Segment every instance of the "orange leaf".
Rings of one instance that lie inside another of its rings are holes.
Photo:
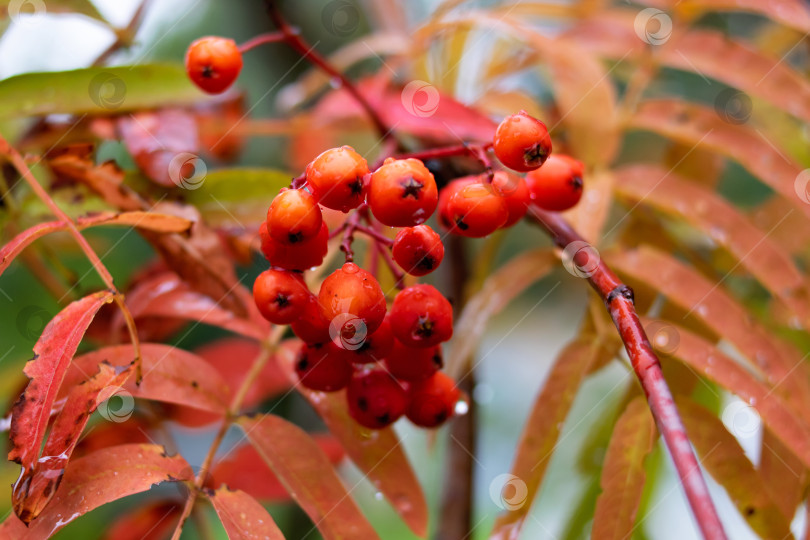
[[[341,482],[325,455],[309,435],[298,427],[279,417],[270,415],[262,415],[251,418],[243,417],[237,421],[253,445],[292,495],[295,500],[308,515],[326,540],[350,538],[374,539],[379,537],[362,514]]]
[[[635,527],[635,520],[644,487],[646,476],[644,468],[644,460],[652,449],[657,433],[654,420],[643,397],[638,397],[629,403],[615,425],[605,458],[600,481],[602,492],[597,498],[592,533],[592,538],[607,539],[624,539],[630,537]]]
[[[180,508],[176,502],[164,500],[141,505],[129,513],[117,516],[113,521],[103,537],[103,540],[164,540],[170,536],[174,527],[174,518],[180,513]]]
[[[808,476],[808,469],[802,462],[773,432],[766,424],[763,428],[760,458],[758,469],[760,476],[766,480],[765,487],[784,516],[789,520],[795,515],[797,509],[804,497],[804,489]]]
[[[214,491],[207,492],[209,499],[212,503],[221,521],[230,540],[284,540],[284,536],[266,509],[257,501],[245,492],[238,490],[230,490],[226,486]]]

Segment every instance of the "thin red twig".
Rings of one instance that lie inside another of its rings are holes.
[[[635,310],[632,289],[621,282],[609,267],[601,260],[577,261],[576,253],[570,253],[574,260],[580,267],[587,266],[584,276],[604,301],[628,353],[633,368],[646,395],[651,411],[671,455],[693,513],[704,538],[711,540],[725,540],[726,536],[682,422],[656,356]],[[528,215],[549,234],[557,246],[565,250],[575,242],[582,242],[581,247],[588,247],[582,237],[558,214],[547,212],[533,206]],[[586,257],[595,256],[584,252]]]
[[[492,171],[492,163],[487,153],[488,150],[492,147],[492,143],[483,143],[479,144],[467,143],[444,147],[427,149],[395,155],[395,159],[403,159],[412,158],[422,160],[436,159],[459,156],[468,155],[479,161],[484,168],[488,171]],[[382,164],[377,163],[375,168]]]
[[[244,53],[264,44],[273,43],[278,43],[287,40],[287,36],[281,32],[273,32],[258,35],[246,41],[238,46],[240,53]]]

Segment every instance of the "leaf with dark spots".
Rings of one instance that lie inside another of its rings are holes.
[[[223,487],[214,492],[210,490],[206,492],[216,511],[230,540],[284,540],[284,536],[268,512],[261,504],[248,494],[240,490],[231,490],[226,487]]]
[[[110,291],[101,291],[71,303],[61,311],[48,323],[34,347],[35,358],[26,364],[23,372],[31,379],[26,389],[13,408],[10,432],[11,449],[8,458],[21,464],[24,470],[30,469],[38,458],[53,404],[69,364],[87,328],[98,310],[114,298]]]
[[[66,470],[61,484],[50,504],[41,515],[27,527],[16,515],[9,516],[0,526],[0,537],[18,540],[31,540],[48,538],[61,528],[77,518],[105,504],[136,493],[147,491],[153,486],[168,481],[189,481],[194,479],[193,470],[181,456],[166,457],[162,446],[148,444],[129,444],[102,449],[70,462]]]

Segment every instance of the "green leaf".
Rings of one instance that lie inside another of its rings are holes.
[[[189,191],[186,197],[186,201],[197,207],[208,223],[214,226],[230,225],[235,226],[243,226],[247,223],[257,223],[265,219],[268,204],[280,189],[289,185],[293,176],[283,171],[271,169],[229,168],[208,172],[199,188]]]
[[[10,15],[12,19],[21,13],[39,14],[39,15],[59,13],[72,13],[84,15],[99,21],[109,26],[111,25],[89,0],[47,0],[47,3],[38,4],[45,8],[41,12],[37,7],[37,3],[29,3],[27,7],[25,2],[13,2],[13,0],[0,0],[0,14],[4,17]],[[18,6],[17,13],[9,13],[9,8],[13,9],[12,3]]]
[[[147,65],[77,69],[71,71],[30,73],[14,76],[0,81],[0,118],[65,113],[109,114],[199,101],[205,97],[188,79],[182,66],[178,64],[153,64]]]

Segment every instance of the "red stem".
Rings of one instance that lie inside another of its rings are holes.
[[[239,53],[244,53],[264,44],[281,42],[287,40],[287,37],[281,32],[273,32],[269,33],[261,34],[252,38],[238,46]]]
[[[632,289],[621,282],[605,263],[600,259],[595,267],[588,264],[587,280],[604,301],[628,353],[633,368],[645,393],[652,413],[672,458],[693,513],[704,538],[711,540],[725,540],[726,536],[682,422],[656,356],[635,311]],[[550,235],[557,246],[563,249],[575,242],[586,242],[559,214],[546,212],[533,205],[528,214]]]
[[[359,224],[353,228],[357,231],[367,235],[373,239],[378,243],[389,247],[393,245],[393,240],[379,232]]]
[[[473,144],[463,143],[458,145],[438,148],[432,148],[393,156],[397,159],[403,159],[412,158],[422,160],[436,159],[450,157],[465,155],[470,155],[479,161],[485,169],[491,170],[492,166],[491,161],[486,152],[492,147],[492,143]],[[375,168],[382,164],[375,164]]]

